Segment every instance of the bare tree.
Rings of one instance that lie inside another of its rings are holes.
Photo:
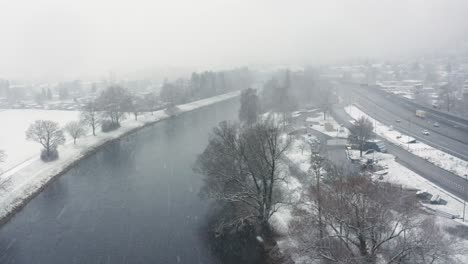
[[[255,89],[249,88],[244,90],[243,90],[240,97],[241,105],[239,112],[239,120],[246,123],[246,124],[250,125],[254,124],[257,120],[258,115],[260,112],[259,100]]]
[[[318,222],[319,238],[322,239],[323,237],[323,230],[324,228],[322,218],[322,205],[321,198],[322,200],[321,191],[321,182],[322,172],[324,169],[324,165],[325,161],[323,157],[316,153],[311,152],[311,166],[310,168],[314,174],[316,180],[315,187],[315,200],[317,207],[317,216]]]
[[[121,119],[125,117],[125,113],[129,108],[129,98],[130,96],[127,90],[122,87],[118,86],[110,86],[100,94],[101,95],[97,98],[97,102],[100,110],[103,111],[104,117],[108,118],[113,126],[119,127]]]
[[[364,117],[362,117],[357,120],[356,121],[350,130],[349,140],[352,144],[356,144],[358,147],[360,151],[360,155],[362,158],[362,153],[364,149],[365,144],[369,139],[373,138],[373,126],[371,122],[368,118]]]
[[[80,137],[85,135],[85,129],[83,128],[83,124],[80,122],[75,121],[71,121],[65,125],[65,129],[68,134],[73,138],[74,142],[75,145],[76,143],[76,139]]]
[[[298,103],[295,97],[293,96],[291,86],[291,74],[289,70],[286,70],[285,73],[284,81],[280,82],[277,78],[273,78],[267,82],[265,84],[262,90],[261,99],[261,104],[264,110],[272,110],[281,114],[283,118],[283,127],[291,117],[291,112],[297,108]]]
[[[149,93],[151,94],[147,94],[144,98],[143,101],[146,111],[150,111],[153,116],[153,114],[158,105],[158,98],[155,93]]]
[[[138,115],[142,112],[144,111],[144,102],[142,98],[135,95],[130,95],[128,99],[129,100],[127,104],[125,105],[129,108],[127,110],[130,112],[134,115],[135,120],[138,120]]]
[[[44,147],[44,151],[42,156],[44,160],[49,160],[57,157],[57,147],[65,142],[65,138],[62,131],[59,127],[58,123],[52,121],[46,120],[37,120],[32,124],[30,125],[26,132],[26,139],[34,141],[40,143]]]
[[[244,208],[237,216],[222,225],[229,227],[241,225],[247,222],[258,226],[260,233],[267,234],[269,229],[268,220],[278,210],[281,199],[281,193],[278,187],[278,182],[284,178],[280,169],[281,163],[281,156],[288,147],[290,141],[281,137],[282,132],[278,125],[266,121],[262,121],[249,127],[242,128],[237,124],[223,122],[213,130],[213,134],[206,149],[197,159],[195,170],[204,175],[205,184],[201,192],[211,198]]]
[[[324,186],[325,190],[320,193],[322,200],[322,220],[325,228],[321,229],[317,227],[318,218],[317,205],[313,203],[303,205],[297,209],[295,220],[292,225],[293,235],[298,238],[297,250],[311,259],[319,260],[326,263],[443,263],[455,253],[451,248],[452,243],[443,238],[443,236],[430,220],[424,217],[418,209],[414,195],[390,184],[374,182],[368,178],[359,176],[340,178],[332,183]],[[312,200],[316,200],[316,188],[311,188],[309,195]],[[318,235],[321,230],[324,236]]]
[[[85,124],[91,127],[94,136],[96,136],[95,132],[97,127],[101,122],[101,117],[99,113],[97,105],[95,101],[91,101],[84,106],[80,114],[81,121]]]
[[[442,87],[439,93],[439,98],[445,106],[448,112],[450,112],[455,105],[455,97],[454,93],[451,88],[450,85],[447,84]]]
[[[328,113],[330,112],[331,106],[331,98],[332,96],[330,87],[324,87],[320,90],[319,95],[320,93],[320,108],[323,114],[323,119],[326,120],[327,118]]]

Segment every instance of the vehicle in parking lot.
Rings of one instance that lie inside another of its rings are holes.
[[[428,130],[424,130],[421,132],[425,135],[429,135],[430,134]]]
[[[438,122],[434,122],[433,125],[435,127],[439,127],[440,126]]]
[[[402,121],[399,119],[397,119],[396,122],[399,123]]]

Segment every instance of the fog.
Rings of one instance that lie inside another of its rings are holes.
[[[159,67],[178,67],[211,68],[248,65],[283,64],[317,64],[355,58],[370,57],[392,58],[413,55],[418,55],[446,48],[453,48],[463,44],[468,35],[468,1],[458,0],[389,0],[381,1],[363,0],[323,1],[301,0],[284,1],[268,0],[243,0],[221,1],[217,0],[129,1],[107,0],[96,1],[90,0],[22,0],[10,1],[2,0],[0,11],[0,31],[2,35],[0,47],[0,78],[55,79],[93,77],[113,71],[127,73]]]

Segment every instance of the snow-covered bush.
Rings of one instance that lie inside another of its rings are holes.
[[[47,162],[56,160],[59,157],[58,150],[54,148],[49,151],[49,154],[46,149],[43,149],[40,156],[42,161]]]
[[[109,132],[117,129],[121,126],[119,124],[115,123],[112,122],[108,120],[103,120],[101,126],[101,131],[104,132]]]

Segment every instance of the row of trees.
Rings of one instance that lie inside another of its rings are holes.
[[[320,108],[323,113],[325,120],[331,108],[331,106],[334,102],[334,97],[332,96],[333,88],[331,84],[327,81],[321,80],[318,77],[317,70],[311,68],[307,68],[303,71],[293,72],[289,70],[281,71],[276,74],[269,80],[265,83],[262,91],[261,98],[263,110],[268,111],[273,111],[281,113],[285,116],[287,114],[298,108],[298,106],[306,106],[314,105]]]
[[[31,124],[26,133],[27,140],[35,141],[42,145],[43,149],[41,156],[43,160],[47,161],[55,159],[58,157],[57,147],[65,142],[64,132],[68,133],[73,140],[75,145],[77,139],[85,135],[86,131],[85,127],[87,126],[91,129],[94,136],[96,135],[96,131],[99,126],[105,132],[118,128],[122,119],[124,119],[126,114],[130,113],[134,115],[136,121],[140,112],[144,111],[148,112],[152,112],[158,107],[159,102],[154,94],[150,94],[143,98],[133,95],[123,88],[118,86],[111,86],[102,92],[99,97],[85,105],[80,114],[80,121],[73,121],[66,124],[62,130],[57,122],[46,120],[38,120]]]
[[[124,88],[119,86],[110,86],[101,93],[99,97],[85,105],[82,110],[81,114],[81,118],[92,130],[95,136],[97,126],[101,125],[104,131],[115,129],[119,127],[121,120],[125,118],[127,113],[131,113],[134,117],[136,121],[140,113],[145,112],[149,112],[153,113],[161,105],[157,96],[153,93],[148,94],[144,97],[140,97],[132,94]]]
[[[200,73],[192,73],[191,78],[189,79],[178,79],[172,82],[165,81],[161,89],[160,94],[161,100],[175,104],[179,104],[188,102],[224,93],[231,91],[243,89],[250,86],[252,79],[251,72],[246,68],[241,68],[232,70],[216,72],[208,71]]]
[[[67,133],[73,138],[76,144],[76,139],[85,134],[84,126],[88,126],[95,137],[98,126],[105,132],[119,128],[122,120],[125,119],[128,113],[132,114],[136,121],[141,112],[149,112],[153,113],[161,104],[159,98],[153,93],[148,94],[143,97],[137,96],[131,93],[126,89],[120,86],[111,86],[106,89],[95,99],[87,103],[82,109],[79,122],[70,122],[64,128]],[[38,142],[43,146],[44,150],[41,155],[44,160],[50,160],[58,157],[57,147],[65,142],[65,138],[62,130],[56,122],[45,120],[39,120],[32,124],[26,132],[27,139]],[[192,77],[192,85],[198,85],[197,89],[191,91],[201,93],[196,96],[209,96],[209,93],[204,93],[199,91],[211,90],[205,87],[206,80],[215,80],[213,76],[229,76],[244,75],[247,79],[248,70],[243,69],[228,72],[216,73],[208,72],[200,74],[194,74]],[[177,96],[169,95],[178,91],[177,85],[173,87],[166,83],[161,93],[165,100],[172,102],[168,107],[168,114],[176,114],[178,110],[173,101],[178,102]],[[213,83],[212,89],[216,89],[216,93],[225,91],[226,86],[220,86],[221,90]],[[237,89],[237,82],[235,86],[231,86]]]
[[[78,138],[84,136],[86,132],[82,123],[77,121],[72,121],[66,124],[62,130],[57,122],[52,121],[48,120],[37,120],[32,124],[30,125],[26,132],[26,139],[37,142],[43,147],[43,151],[41,153],[41,158],[45,161],[49,161],[58,158],[58,146],[64,144],[65,140],[64,131],[69,134],[71,138],[73,138],[75,145]]]

